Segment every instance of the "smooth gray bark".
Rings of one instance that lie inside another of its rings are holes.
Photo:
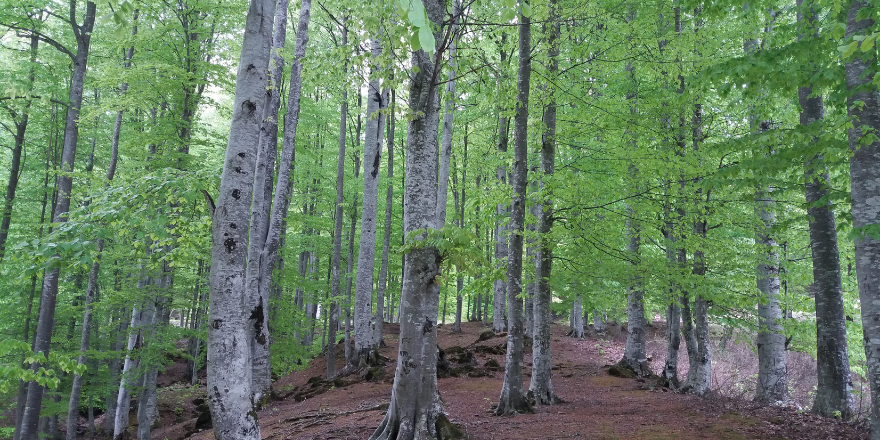
[[[572,303],[572,309],[570,313],[570,327],[569,336],[580,339],[585,338],[585,323],[582,303],[580,298],[575,298]]]
[[[158,369],[156,365],[149,365],[144,373],[142,389],[138,399],[138,408],[137,417],[138,421],[137,438],[141,440],[151,440],[151,429],[158,416],[157,395],[156,383],[158,375]],[[163,325],[167,326],[170,313],[168,306],[170,302],[169,291],[171,284],[171,268],[163,264],[163,272],[160,277],[157,287],[157,297],[153,300],[147,300],[153,302],[151,322],[148,329],[150,333],[149,344],[162,343],[159,339],[159,328]]]
[[[764,403],[784,402],[788,399],[787,380],[787,369],[785,345],[785,336],[782,326],[782,311],[780,307],[780,264],[776,241],[771,234],[776,222],[773,211],[772,188],[765,191],[757,191],[755,198],[758,204],[756,211],[763,224],[757,233],[756,244],[761,247],[763,252],[759,252],[757,271],[757,287],[761,295],[757,306],[758,324],[757,344],[758,358],[758,374],[755,400]]]
[[[517,87],[517,103],[514,121],[514,157],[511,211],[507,271],[507,298],[509,309],[505,373],[498,405],[495,411],[496,415],[533,412],[524,389],[522,376],[524,347],[523,349],[524,328],[522,302],[518,297],[522,292],[523,238],[525,217],[527,176],[528,170],[527,155],[528,106],[531,68],[531,19],[520,14],[518,31],[519,61]]]
[[[435,279],[440,273],[440,254],[436,248],[429,246],[415,247],[404,255],[404,272],[400,319],[400,345],[390,404],[384,419],[371,436],[370,440],[422,440],[445,437],[450,424],[445,418],[437,387],[436,368],[438,351],[436,343],[439,300],[439,287]],[[428,53],[420,50],[413,53],[412,65],[419,68],[418,72],[410,72],[409,106],[415,116],[409,121],[407,137],[406,168],[404,190],[404,233],[409,242],[424,240],[425,234],[415,235],[414,231],[437,228],[436,208],[437,192],[437,126],[439,121],[438,64]],[[435,38],[441,48],[445,7],[441,0],[425,0],[427,16],[434,26]]]
[[[123,364],[122,377],[116,401],[116,411],[113,426],[113,440],[120,439],[128,428],[129,420],[131,390],[141,379],[133,374],[137,367],[139,360],[133,357],[133,351],[142,346],[141,328],[145,319],[143,307],[133,306],[126,351],[126,356]],[[138,283],[138,288],[142,289],[146,286],[149,280],[142,276]]]
[[[852,119],[853,126],[848,132],[849,146],[854,155],[850,158],[850,170],[853,228],[861,233],[867,227],[880,223],[880,209],[876,199],[880,189],[880,140],[875,136],[880,127],[880,100],[876,86],[871,82],[876,73],[877,57],[875,49],[864,52],[858,49],[852,59],[846,61],[845,74],[847,87],[851,94],[847,99],[848,114]],[[870,416],[871,436],[873,440],[880,439],[880,362],[880,322],[876,319],[880,312],[880,241],[868,233],[862,233],[855,239],[855,258],[864,335],[864,348],[867,360],[867,379],[871,388],[872,403]],[[845,37],[847,42],[855,36],[863,36],[875,25],[872,18],[859,19],[859,10],[872,7],[867,1],[853,0],[848,11]],[[876,137],[869,142],[865,137],[869,132]]]
[[[830,187],[828,173],[821,154],[805,162],[805,185],[814,281],[812,286],[815,300],[817,328],[817,389],[812,411],[828,417],[837,415],[845,420],[851,416],[853,402],[843,299],[843,295],[835,215],[830,203],[821,201],[826,199]],[[809,85],[799,88],[798,95],[801,108],[800,124],[809,129],[820,128],[824,117],[824,108],[821,92]],[[804,0],[798,0],[798,19],[803,27],[800,39],[808,35],[814,38],[819,36],[817,14],[812,5],[804,5]]]
[[[254,175],[266,95],[267,77],[271,49],[275,4],[275,0],[251,0],[247,13],[238,71],[230,132],[216,205],[213,215],[211,264],[209,280],[210,291],[207,348],[208,357],[207,372],[207,391],[216,438],[220,440],[260,440],[260,431],[256,416],[252,380],[253,370],[250,341],[262,332],[264,321],[261,310],[250,308],[249,298],[246,294],[246,276],[247,248],[250,214],[254,185]],[[268,335],[262,335],[267,343]]]
[[[385,114],[383,110],[387,107],[387,96],[382,93],[380,82],[378,61],[382,54],[382,46],[378,37],[374,37],[371,42],[372,62],[372,69],[367,89],[367,97],[364,151],[364,184],[361,223],[361,229],[355,290],[354,322],[355,326],[355,356],[351,361],[355,364],[371,362],[371,351],[376,347],[372,308],[373,286],[378,205],[379,176],[383,130]]]
[[[353,349],[352,332],[352,315],[351,311],[353,303],[352,296],[354,249],[354,244],[357,220],[358,196],[354,193],[350,214],[350,227],[348,237],[349,248],[348,249],[346,287],[345,328],[345,356],[346,364],[352,364],[355,356]],[[353,156],[354,179],[357,180],[359,176],[360,166],[360,158],[356,150]],[[356,135],[359,140],[360,134],[360,116],[358,116],[358,128],[356,131]],[[358,100],[360,103],[360,96]]]
[[[269,86],[266,90],[266,102],[263,109],[254,173],[253,196],[250,214],[248,242],[246,279],[245,283],[248,308],[253,311],[260,327],[250,343],[253,370],[251,380],[254,399],[258,404],[271,392],[267,314],[270,292],[263,289],[263,278],[271,279],[273,265],[262,259],[270,257],[265,253],[272,210],[272,201],[278,130],[278,113],[281,99],[280,82],[283,75],[284,61],[281,53],[285,49],[288,0],[277,0],[273,28],[273,40],[269,64],[268,77]]]
[[[76,25],[76,0],[71,0],[70,5],[70,24],[76,40],[76,54],[68,53],[72,59],[72,72],[65,125],[60,171],[57,181],[57,196],[55,205],[53,223],[67,222],[73,186],[73,172],[79,131],[78,120],[82,104],[89,49],[96,12],[96,5],[92,1],[87,2],[82,25]],[[60,267],[56,265],[45,271],[40,300],[40,309],[33,351],[48,357],[54,325],[54,318],[60,273]],[[35,440],[37,436],[37,426],[42,405],[43,389],[35,380],[28,383],[27,401],[17,403],[24,406],[20,428],[15,435],[21,440]],[[35,371],[39,370],[41,363],[37,362],[30,366]]]
[[[387,129],[388,172],[387,170],[388,184],[386,196],[386,207],[384,223],[384,233],[382,257],[379,275],[379,283],[377,289],[377,296],[376,325],[374,336],[374,344],[378,346],[383,345],[383,324],[385,320],[385,294],[388,283],[388,269],[392,223],[393,199],[394,187],[393,162],[395,121],[394,117],[395,107],[395,91],[391,90],[390,95]],[[389,291],[387,312],[392,312],[391,301],[391,292]],[[387,321],[391,321],[390,315]]]

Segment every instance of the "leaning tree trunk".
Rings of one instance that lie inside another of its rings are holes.
[[[337,167],[336,188],[335,216],[333,242],[333,254],[331,264],[331,283],[328,331],[328,341],[326,355],[326,376],[329,381],[337,375],[335,361],[336,355],[336,334],[339,324],[338,318],[339,312],[340,282],[341,254],[343,225],[344,181],[345,177],[344,170],[348,109],[348,88],[343,85],[342,100],[340,107],[340,128]],[[342,35],[341,39],[343,48],[348,46],[348,28],[342,25]],[[348,71],[347,58],[343,65],[343,71],[346,75]]]
[[[367,92],[366,120],[364,150],[364,185],[362,209],[361,228],[355,289],[354,321],[355,325],[355,352],[352,365],[366,364],[372,361],[371,351],[375,348],[374,327],[371,322],[372,316],[373,277],[375,262],[375,252],[378,204],[379,177],[384,116],[383,110],[387,107],[387,97],[382,94],[379,75],[379,59],[382,54],[382,46],[378,37],[374,37],[371,44],[372,60],[372,70]]]
[[[771,198],[772,188],[766,191],[758,191],[755,198],[759,205],[755,208],[763,225],[757,235],[757,242],[762,248],[757,269],[757,287],[761,294],[757,308],[758,322],[757,348],[758,352],[758,374],[755,401],[765,403],[785,402],[788,396],[785,337],[781,323],[782,313],[779,302],[780,296],[779,259],[776,240],[771,236],[771,231],[775,224],[775,216],[772,210],[773,202]]]
[[[496,415],[533,412],[524,390],[522,375],[524,350],[523,346],[524,330],[522,303],[519,297],[522,293],[522,260],[527,178],[528,169],[527,153],[528,104],[531,67],[531,31],[530,18],[520,14],[519,39],[519,62],[517,86],[517,104],[514,119],[515,130],[514,141],[514,165],[512,183],[512,193],[508,262],[507,273],[507,298],[509,310],[505,373],[498,405],[495,411]]]
[[[876,196],[880,190],[880,140],[875,136],[880,127],[880,98],[876,87],[871,82],[875,75],[877,62],[876,51],[872,49],[864,53],[857,49],[852,59],[846,62],[845,71],[847,87],[851,94],[847,99],[847,109],[853,125],[849,132],[849,146],[853,153],[850,162],[851,190],[853,227],[859,234],[855,241],[855,257],[864,336],[864,345],[868,369],[867,378],[871,389],[872,401],[870,422],[872,439],[880,439],[880,399],[873,397],[880,396],[880,322],[876,318],[880,312],[880,242],[873,233],[863,229],[880,223],[880,212],[876,207]],[[850,5],[846,28],[846,40],[862,36],[874,26],[874,19],[858,19],[860,9],[873,7],[863,0],[853,0]]]
[[[210,291],[207,348],[208,355],[207,372],[209,401],[216,438],[221,440],[234,439],[260,439],[260,429],[256,418],[252,380],[253,370],[251,354],[251,342],[260,332],[263,323],[249,317],[255,312],[260,317],[260,310],[248,308],[250,301],[246,293],[246,273],[248,232],[254,184],[254,172],[266,95],[267,77],[272,39],[275,0],[251,0],[247,14],[236,85],[231,127],[212,226],[212,254],[209,281]]]
[[[260,329],[250,343],[253,369],[251,381],[255,402],[259,405],[270,392],[271,387],[270,368],[268,348],[268,321],[266,317],[269,293],[261,290],[261,281],[263,277],[271,279],[271,265],[263,264],[268,256],[264,253],[272,210],[273,181],[277,151],[278,117],[281,95],[280,89],[284,66],[284,60],[281,54],[285,47],[288,0],[277,0],[275,11],[272,47],[269,74],[269,86],[266,90],[266,103],[263,108],[260,136],[256,154],[252,207],[250,217],[245,283],[248,308],[255,311]],[[269,266],[269,273],[261,271]]]
[[[553,223],[553,208],[554,202],[551,183],[555,165],[556,133],[556,115],[555,84],[548,84],[547,91],[549,98],[542,117],[546,130],[542,135],[541,158],[541,203],[537,208],[539,215],[538,222],[539,244],[535,272],[536,293],[534,297],[534,326],[532,355],[533,363],[529,394],[536,404],[543,405],[556,403],[559,399],[554,393],[551,382],[551,359],[550,336],[552,294],[550,282],[553,254],[553,241],[551,235]],[[547,55],[549,59],[547,76],[553,82],[558,72],[559,40],[560,31],[558,0],[551,0],[548,22],[545,26],[549,48]]]
[[[821,155],[816,155],[805,162],[805,187],[814,277],[813,292],[815,297],[817,336],[817,373],[818,383],[813,408],[814,412],[826,416],[838,415],[846,421],[852,413],[852,387],[849,362],[838,245],[834,212],[827,198],[829,186],[829,177]],[[809,130],[821,129],[824,116],[824,107],[821,93],[813,96],[814,86],[809,85],[798,89],[798,96],[801,107],[800,124]],[[798,19],[804,27],[801,38],[807,33],[814,38],[818,38],[817,14],[811,6],[805,6],[803,0],[798,0]],[[812,138],[814,143],[817,138],[815,133]]]
[[[82,104],[84,83],[86,73],[90,42],[95,19],[96,4],[88,1],[82,26],[70,22],[77,44],[76,54],[71,54],[73,68],[69,93],[69,102],[65,124],[64,140],[61,158],[61,173],[57,179],[57,197],[55,205],[53,222],[58,223],[66,222],[69,210],[73,185],[73,173],[78,135],[78,120]],[[45,271],[40,300],[40,308],[33,351],[48,357],[54,325],[54,318],[60,273],[60,267],[56,265]],[[16,437],[22,440],[35,440],[38,434],[37,427],[42,406],[43,387],[35,381],[29,381],[26,402],[18,402],[18,406],[24,404],[21,425]],[[43,366],[39,361],[30,366],[36,372]],[[71,17],[77,16],[75,10],[70,10]],[[70,7],[75,8],[77,2],[71,2]]]
[[[389,408],[382,422],[371,436],[370,440],[422,440],[453,437],[450,433],[453,427],[445,418],[437,387],[436,371],[438,350],[436,345],[439,290],[436,278],[440,273],[440,254],[435,246],[413,246],[404,256],[404,273],[400,319],[400,342],[397,365]],[[414,115],[408,126],[405,182],[404,187],[404,233],[410,243],[426,239],[425,229],[436,229],[437,171],[437,127],[439,119],[439,50],[436,61],[422,49],[413,53],[413,65],[419,70],[410,74],[410,108]],[[428,17],[434,26],[435,38],[441,48],[442,23],[445,12],[444,2],[436,0],[425,0],[425,7]]]
[[[28,98],[22,111],[21,119],[13,122],[15,127],[14,142],[7,186],[2,213],[2,220],[0,220],[0,263],[4,259],[8,235],[12,217],[13,208],[21,171],[21,163],[26,131],[28,126],[32,99]],[[39,40],[34,34],[30,39],[30,65],[28,79],[28,95],[32,92],[36,78],[35,69]]]

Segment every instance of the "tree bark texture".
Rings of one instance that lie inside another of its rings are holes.
[[[880,206],[877,202],[877,195],[880,191],[880,141],[876,136],[880,126],[880,100],[876,86],[871,83],[876,71],[877,58],[875,49],[864,52],[857,50],[852,58],[846,62],[845,73],[847,87],[851,94],[847,99],[848,114],[852,119],[853,127],[848,131],[849,146],[853,153],[850,162],[851,193],[853,226],[856,231],[880,223]],[[855,257],[864,336],[864,348],[868,366],[867,378],[870,385],[872,400],[870,420],[872,440],[880,439],[880,397],[880,363],[880,322],[876,319],[880,314],[880,241],[867,232],[858,236],[855,241]],[[873,19],[858,19],[859,10],[873,7],[863,0],[852,0],[849,9],[845,35],[847,40],[862,35],[874,25]],[[873,138],[865,137],[870,132]]]
[[[271,49],[275,4],[274,0],[251,0],[247,13],[235,91],[232,121],[212,227],[212,259],[209,280],[210,293],[207,346],[208,357],[207,374],[208,381],[207,390],[216,439],[260,440],[260,431],[256,416],[253,390],[252,339],[260,337],[268,344],[268,335],[263,334],[264,323],[262,304],[252,309],[246,283],[247,248],[250,214],[254,184],[254,175],[266,95],[267,77]]]
[[[86,9],[82,25],[76,25],[76,2],[70,2],[71,25],[76,41],[76,51],[72,58],[72,74],[69,93],[69,103],[66,117],[60,171],[57,181],[57,192],[53,222],[58,223],[66,222],[70,206],[73,183],[74,162],[79,131],[78,120],[82,104],[89,49],[96,12],[96,4],[90,1],[86,5]],[[40,308],[33,350],[36,353],[41,353],[48,357],[54,325],[54,318],[60,273],[60,267],[56,265],[45,271],[40,300]],[[17,403],[24,406],[20,428],[16,435],[20,440],[34,440],[38,437],[37,426],[42,405],[43,389],[35,380],[28,383],[27,401]],[[38,361],[30,367],[35,371],[39,370],[41,365]]]
[[[776,222],[773,211],[772,188],[758,192],[755,197],[758,204],[756,211],[762,222],[755,241],[761,249],[758,254],[757,279],[757,287],[760,293],[759,302],[757,307],[758,323],[757,347],[759,367],[755,400],[759,402],[772,404],[786,401],[788,396],[787,385],[787,370],[785,346],[785,336],[782,326],[782,311],[780,307],[780,263],[777,249],[778,245],[771,232]]]
[[[263,108],[256,157],[247,249],[246,295],[248,307],[260,328],[250,342],[253,369],[252,376],[252,392],[258,405],[270,391],[271,387],[267,315],[270,292],[262,289],[264,277],[271,280],[273,265],[264,261],[269,227],[272,211],[272,202],[278,131],[278,114],[281,96],[280,91],[280,82],[283,76],[284,60],[281,54],[285,47],[287,18],[288,0],[277,0],[273,23],[273,40],[269,63],[268,78],[269,87],[265,90],[265,104]],[[268,273],[262,271],[268,269]]]
[[[371,436],[370,440],[414,440],[446,438],[449,424],[444,415],[437,387],[436,368],[438,351],[436,343],[439,300],[439,286],[436,279],[440,272],[440,254],[435,247],[414,245],[404,256],[404,276],[401,300],[399,353],[389,408],[382,422]],[[425,239],[425,235],[413,232],[439,227],[436,216],[438,156],[437,133],[439,118],[439,96],[438,89],[440,64],[422,49],[413,53],[413,66],[419,67],[418,72],[410,72],[409,106],[416,116],[410,120],[408,127],[404,195],[404,232],[408,242],[413,244]],[[425,6],[429,20],[434,24],[435,39],[441,43],[445,8],[443,1],[425,0]]]
[[[371,351],[376,347],[372,305],[378,205],[379,176],[383,129],[388,97],[382,93],[378,63],[382,53],[382,46],[378,37],[374,37],[371,42],[372,62],[372,70],[367,90],[367,97],[364,151],[364,184],[361,223],[361,229],[355,290],[355,307],[354,311],[355,325],[355,364],[371,362]]]
[[[388,187],[386,195],[386,206],[384,224],[384,233],[382,257],[380,268],[377,295],[376,325],[374,337],[374,344],[378,346],[383,345],[383,324],[385,320],[385,294],[388,283],[388,268],[390,248],[390,242],[392,226],[393,198],[394,189],[393,160],[395,121],[394,117],[395,105],[395,92],[391,89],[390,94],[389,111],[387,121],[387,132],[388,169],[387,173],[388,181]],[[391,311],[391,300],[389,291],[388,305],[387,310]]]
[[[520,14],[519,39],[519,62],[517,86],[517,103],[514,121],[514,163],[512,185],[511,217],[509,231],[509,247],[507,273],[507,298],[509,309],[505,373],[498,405],[495,411],[495,415],[505,415],[517,413],[529,413],[533,411],[525,392],[522,379],[524,324],[522,300],[518,297],[522,294],[523,237],[524,229],[528,165],[527,156],[528,105],[531,67],[531,19]]]
[[[829,178],[822,156],[818,155],[805,162],[805,185],[814,281],[812,286],[815,300],[817,327],[817,373],[818,383],[812,411],[825,416],[838,415],[845,420],[850,418],[852,410],[852,394],[845,315],[835,215],[830,203],[821,204],[820,200],[826,200],[829,190]],[[824,117],[824,109],[821,91],[814,94],[814,86],[799,87],[798,96],[801,108],[800,123],[807,128],[820,128]],[[811,5],[804,5],[804,0],[798,0],[798,21],[804,26],[801,38],[807,33],[814,38],[818,37],[817,15]]]
[[[529,393],[535,404],[542,405],[557,403],[559,398],[554,394],[551,381],[552,373],[551,339],[550,328],[552,321],[550,308],[552,301],[552,294],[550,282],[552,266],[554,241],[550,234],[553,226],[554,203],[551,182],[555,166],[556,134],[556,113],[555,86],[551,83],[546,89],[549,96],[542,118],[546,131],[542,134],[541,159],[540,203],[537,207],[538,217],[538,252],[536,257],[535,278],[536,289],[534,299],[534,321],[532,359],[533,363]],[[559,44],[560,30],[558,1],[551,0],[548,21],[545,25],[548,47],[548,75],[551,80],[555,80],[558,70]]]
[[[501,91],[505,85],[506,79],[502,73],[499,80],[499,116],[497,149],[501,158],[501,162],[496,171],[496,178],[501,187],[506,187],[508,183],[508,171],[505,165],[509,140],[509,133],[510,117],[504,114],[505,109],[502,104],[503,100]],[[498,204],[496,208],[496,216],[500,220],[495,221],[495,250],[494,255],[498,271],[503,269],[508,257],[508,226],[501,220],[507,213],[506,204]],[[506,279],[496,279],[494,283],[493,310],[493,329],[496,333],[505,331],[507,327]],[[508,62],[507,54],[502,45],[500,52],[500,59],[499,70],[503,73]],[[502,34],[502,44],[505,39]]]

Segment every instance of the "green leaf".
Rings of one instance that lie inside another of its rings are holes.
[[[510,9],[511,10],[507,10],[502,14],[501,21],[503,22],[507,22],[511,21],[515,17],[516,13],[514,10]]]
[[[414,51],[417,51],[421,49],[421,45],[418,31],[414,31],[411,35],[410,40],[411,49]]]
[[[433,34],[429,26],[424,26],[419,28],[418,36],[421,46],[426,52],[433,53],[435,48],[435,39]]]
[[[861,46],[861,50],[863,53],[868,51],[874,48],[875,44],[875,36],[872,35],[867,38],[862,42]]]
[[[522,6],[522,10],[521,12],[523,16],[528,18],[532,16],[532,9],[529,3],[523,3]]]

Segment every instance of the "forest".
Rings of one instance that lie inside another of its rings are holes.
[[[438,381],[467,351],[437,340],[463,334],[500,342],[490,417],[528,414],[563,403],[559,384],[584,346],[607,358],[595,335],[618,334],[621,348],[602,373],[628,377],[700,403],[723,395],[857,425],[880,440],[880,317],[880,67],[880,3],[870,0],[653,0],[340,0],[0,0],[0,182],[5,183],[0,238],[0,438],[157,438],[164,375],[178,367],[179,386],[198,388],[215,439],[261,439],[262,412],[282,399],[284,378],[316,367],[330,390],[352,377],[369,382],[387,365],[390,374],[368,431],[370,440],[484,438],[452,419],[456,398],[446,399]],[[726,377],[730,347],[741,347],[744,363]]]

